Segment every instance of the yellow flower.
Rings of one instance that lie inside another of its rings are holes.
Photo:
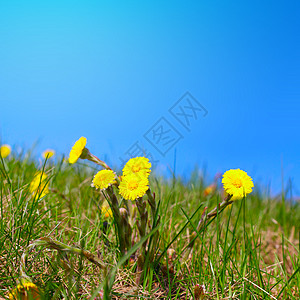
[[[148,189],[148,185],[149,183],[148,179],[144,177],[140,177],[134,174],[130,174],[132,175],[123,176],[119,186],[119,192],[122,197],[127,200],[134,200],[139,197],[141,197],[145,194]]]
[[[95,175],[93,180],[91,186],[101,190],[108,188],[111,185],[115,183],[116,174],[111,170],[101,170]]]
[[[113,217],[113,214],[111,208],[108,206],[110,205],[104,204],[103,205],[101,208],[101,213],[104,217],[108,219]]]
[[[42,154],[43,158],[46,159],[46,158],[48,159],[55,155],[55,151],[51,149],[46,149]]]
[[[239,169],[233,169],[226,171],[223,175],[223,177],[222,181],[224,189],[227,194],[232,195],[232,196],[231,200],[235,200],[243,198],[243,197],[252,192],[253,185],[252,178],[248,176],[246,172]]]
[[[37,286],[34,284],[30,282],[26,282],[22,284],[18,284],[16,288],[12,290],[9,294],[9,299],[12,300],[30,300],[28,299],[35,300],[39,300],[41,299],[40,294],[40,292]]]
[[[44,172],[40,171],[38,171],[35,175],[29,187],[29,191],[32,193],[36,193],[41,197],[43,197],[50,192],[48,188],[49,184],[47,181],[47,176]]]
[[[82,153],[85,148],[87,140],[85,137],[81,137],[80,139],[76,141],[70,152],[69,157],[69,163],[72,164],[76,163],[77,161],[80,157]]]
[[[123,169],[123,175],[127,176],[125,175],[135,174],[139,176],[146,177],[150,174],[151,170],[150,171],[151,165],[151,163],[150,163],[148,158],[142,157],[134,157],[136,158],[131,158],[126,164]]]
[[[214,183],[210,185],[205,188],[203,192],[204,196],[207,196],[215,192],[216,188],[216,183],[215,185]]]
[[[5,144],[6,145],[2,145],[0,148],[0,151],[2,158],[6,158],[11,152],[11,147],[9,145]]]

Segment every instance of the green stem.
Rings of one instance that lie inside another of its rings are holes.
[[[137,225],[140,235],[141,239],[143,239],[146,235],[146,228],[148,217],[148,212],[146,208],[146,202],[142,199],[144,198],[140,197],[136,199],[136,204],[138,211],[140,215],[140,221],[141,222],[137,221]],[[137,270],[136,283],[140,285],[143,280],[144,268],[145,263],[146,251],[146,247],[148,240],[148,238],[142,245],[141,249],[140,254],[138,257],[137,264]]]
[[[197,232],[199,232],[202,227],[203,226],[204,226],[207,221],[218,214],[219,211],[224,209],[224,208],[234,202],[229,200],[233,197],[229,195],[210,212],[207,215],[206,213],[206,209],[208,208],[205,208],[197,227]],[[190,253],[191,252],[196,240],[197,234],[198,233],[194,232],[191,237],[191,241],[187,248],[188,250],[186,255],[185,256],[186,259]]]
[[[110,201],[112,210],[114,216],[114,220],[117,228],[117,233],[119,241],[119,247],[122,257],[125,253],[125,237],[124,228],[122,228],[120,211],[119,210],[119,204],[116,196],[113,191],[113,188],[110,186],[107,190],[107,192],[109,196]]]
[[[138,227],[141,238],[145,236],[146,234],[146,228],[148,217],[148,213],[146,207],[146,202],[144,201],[142,197],[138,198],[137,197],[136,202],[137,208],[139,212],[140,216],[140,223],[138,223]]]
[[[155,219],[156,211],[156,207],[155,194],[151,192],[150,188],[149,188],[146,193],[148,197],[148,202],[151,208],[151,211],[153,220]]]
[[[124,208],[120,208],[121,220],[121,225],[124,231],[124,236],[125,244],[128,251],[131,247],[131,241],[132,229],[129,223],[128,218],[128,211]]]

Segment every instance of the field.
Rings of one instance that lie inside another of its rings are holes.
[[[254,181],[254,190],[244,198],[222,206],[208,217],[209,213],[226,198],[222,189],[221,178],[217,176],[214,182],[209,181],[204,170],[195,170],[188,181],[177,178],[165,179],[152,171],[149,178],[151,192],[155,193],[156,206],[154,210],[144,198],[138,208],[135,201],[125,201],[118,195],[119,206],[127,209],[121,212],[121,218],[126,219],[131,229],[129,242],[122,248],[118,224],[106,200],[107,194],[91,187],[92,180],[101,167],[81,159],[71,165],[65,159],[54,157],[47,159],[33,158],[29,152],[18,155],[13,154],[6,158],[0,158],[0,200],[0,298],[8,299],[8,294],[21,282],[33,282],[39,289],[40,296],[27,297],[23,294],[20,299],[232,299],[300,299],[300,275],[299,232],[300,210],[299,201],[290,202],[285,193],[277,197],[270,197],[266,189],[260,188]],[[37,186],[33,186],[38,171],[43,171],[47,176],[39,178]]]

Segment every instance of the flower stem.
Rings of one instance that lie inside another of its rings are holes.
[[[119,208],[119,204],[116,196],[113,191],[113,189],[111,186],[107,188],[107,193],[108,193],[111,204],[112,211],[114,216],[114,220],[117,228],[117,233],[119,241],[119,247],[122,257],[125,253],[125,233],[121,223],[121,217]]]
[[[205,224],[208,220],[217,215],[219,211],[224,209],[224,208],[229,205],[234,201],[230,201],[230,200],[232,196],[230,195],[229,195],[211,211],[207,214],[206,213],[207,208],[206,206],[197,226],[197,232],[201,231],[200,230]],[[191,241],[187,247],[188,250],[185,256],[185,259],[187,259],[192,250],[196,240],[197,234],[198,233],[194,232],[193,233],[191,237]]]

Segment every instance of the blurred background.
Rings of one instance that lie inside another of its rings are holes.
[[[1,143],[12,144],[14,151],[29,149],[37,142],[34,152],[39,158],[45,148],[52,148],[59,154],[67,155],[75,141],[81,136],[87,137],[87,146],[93,153],[114,165],[120,166],[134,152],[143,151],[157,166],[158,170],[167,176],[175,174],[188,178],[195,166],[204,167],[210,175],[232,168],[242,168],[258,182],[270,188],[273,195],[281,191],[283,181],[285,188],[292,186],[293,195],[300,195],[299,121],[300,103],[300,17],[300,1],[294,1],[200,1],[29,1],[0,1],[0,102],[0,129]]]

